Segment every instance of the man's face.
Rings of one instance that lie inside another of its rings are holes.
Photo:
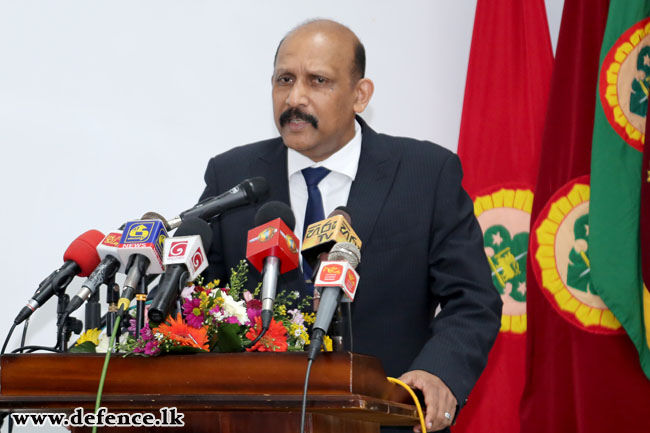
[[[350,41],[335,33],[312,30],[302,30],[288,36],[282,44],[278,52],[272,81],[273,89],[272,94],[275,123],[286,145],[295,150],[316,161],[325,159],[353,138],[356,94],[356,87],[352,82],[352,73],[353,49]]]

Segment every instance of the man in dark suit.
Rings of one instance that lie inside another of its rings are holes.
[[[300,173],[300,164],[327,167],[335,180],[323,193],[326,215],[336,206],[346,204],[352,218],[352,225],[362,241],[359,288],[352,309],[355,351],[379,357],[388,375],[397,376],[424,393],[427,429],[433,431],[449,427],[482,371],[500,326],[501,300],[493,286],[483,248],[482,234],[474,215],[472,202],[461,186],[462,173],[459,160],[453,153],[433,143],[378,134],[356,115],[366,108],[374,89],[372,81],[364,77],[365,57],[363,46],[349,29],[332,21],[316,20],[294,29],[281,42],[278,48],[272,80],[274,116],[281,137],[236,148],[212,158],[205,174],[206,188],[201,198],[216,195],[246,178],[263,175],[270,183],[271,199],[291,204],[299,217],[304,214],[306,184]],[[226,214],[213,224],[214,240],[210,258],[210,276],[226,280],[228,273],[245,255],[246,233],[252,227],[256,208],[248,206]],[[306,285],[302,273],[297,270],[281,276],[279,286],[284,289],[301,290]]]

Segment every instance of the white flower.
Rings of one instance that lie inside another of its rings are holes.
[[[104,331],[98,338],[98,343],[95,349],[97,353],[106,353],[109,347],[110,339]],[[116,344],[116,346],[126,344],[128,339],[128,334],[125,333],[120,335],[119,340]]]
[[[223,321],[223,318],[224,320],[226,316],[224,316],[222,312],[219,310],[217,310],[213,312],[212,315],[215,319],[215,320],[219,322]]]
[[[236,317],[241,324],[245,324],[249,321],[245,305],[245,301],[241,300],[236,302],[231,295],[223,294],[224,303],[223,304],[223,308],[228,318],[229,317]]]
[[[182,289],[180,297],[183,299],[184,299],[188,298],[191,299],[191,296],[194,291],[195,287],[193,286],[187,286]]]
[[[99,337],[98,339],[98,343],[95,349],[97,353],[106,353],[108,349],[109,343],[109,339],[107,334],[106,333],[102,333]]]

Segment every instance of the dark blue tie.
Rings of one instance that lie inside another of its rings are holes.
[[[303,240],[306,233],[307,227],[311,224],[325,219],[322,197],[318,187],[319,182],[331,172],[324,167],[317,167],[315,168],[308,168],[301,170],[307,186],[308,192],[308,198],[305,215],[303,230]],[[303,273],[306,280],[311,280],[312,270],[307,261],[303,260]],[[313,285],[309,285],[309,290],[313,290]],[[313,293],[307,293],[311,296]]]

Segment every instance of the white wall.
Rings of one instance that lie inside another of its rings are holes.
[[[209,157],[234,146],[277,135],[272,119],[270,88],[273,55],[280,38],[294,25],[313,17],[334,18],[354,29],[367,49],[367,75],[375,81],[376,93],[364,116],[377,131],[435,141],[449,148],[456,148],[476,0],[456,1],[346,1],[310,2],[249,0],[240,2],[155,0],[73,1],[1,0],[0,5],[0,186],[2,194],[0,262],[1,266],[0,345],[4,340],[15,316],[43,278],[62,264],[61,255],[75,237],[91,227],[105,232],[150,210],[170,217],[192,205],[203,190],[203,172]],[[27,344],[52,345],[55,337],[55,298],[32,316]],[[547,0],[552,36],[556,39],[563,0]],[[18,347],[20,327],[8,347]],[[76,294],[80,281],[74,281],[67,293]]]

